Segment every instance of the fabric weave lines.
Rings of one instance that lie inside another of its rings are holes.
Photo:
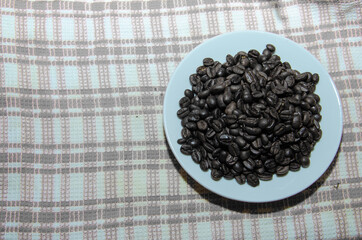
[[[0,239],[356,239],[361,238],[361,191],[362,153],[361,137],[362,17],[360,1],[318,1],[306,0],[260,1],[256,0],[238,1],[200,0],[81,2],[3,1],[0,8]],[[174,158],[167,144],[163,130],[162,115],[163,96],[171,76],[180,61],[195,47],[210,37],[237,30],[256,30],[267,31],[282,35],[300,44],[313,54],[328,70],[341,96],[344,120],[343,137],[339,152],[331,166],[321,179],[300,194],[278,202],[259,204],[244,203],[225,199],[206,190],[187,175]]]

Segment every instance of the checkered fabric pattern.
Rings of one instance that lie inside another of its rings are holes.
[[[361,134],[362,18],[361,1],[293,0],[274,1],[248,0],[244,1],[198,0],[85,2],[56,1],[52,2],[2,0],[0,11],[0,239],[322,239],[357,239],[362,237],[361,208],[361,190],[362,155]],[[206,190],[187,175],[174,158],[166,142],[162,124],[163,97],[171,75],[181,60],[196,46],[209,38],[226,32],[252,29],[272,32],[291,39],[309,50],[328,70],[341,96],[344,119],[344,131],[339,153],[326,173],[311,187],[293,197],[272,203],[253,204],[228,200]]]

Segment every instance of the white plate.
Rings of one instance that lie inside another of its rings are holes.
[[[201,44],[194,49],[184,58],[175,71],[167,87],[164,102],[164,128],[168,142],[176,158],[185,171],[195,180],[210,191],[230,199],[249,202],[266,202],[280,200],[296,194],[312,185],[327,169],[333,160],[339,146],[342,134],[342,114],[340,98],[333,82],[328,73],[318,60],[300,45],[288,39],[271,33],[254,31],[242,31],[224,34],[210,39]],[[320,78],[316,91],[320,98],[322,120],[320,124],[323,134],[321,139],[316,145],[311,155],[311,163],[309,167],[296,172],[289,172],[286,176],[280,177],[274,175],[272,181],[260,181],[260,185],[254,188],[246,184],[240,185],[234,180],[225,180],[215,181],[211,179],[210,172],[203,172],[198,165],[193,162],[190,156],[183,155],[180,151],[180,145],[176,143],[181,134],[181,123],[176,113],[179,108],[178,101],[182,97],[185,89],[190,89],[189,76],[196,71],[197,66],[202,65],[202,60],[207,56],[224,63],[227,54],[233,55],[240,51],[247,51],[251,49],[255,49],[261,52],[269,42],[276,47],[276,54],[280,56],[282,61],[288,61],[294,69],[303,72],[307,71],[319,74]]]

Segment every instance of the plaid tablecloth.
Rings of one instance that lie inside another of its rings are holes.
[[[256,0],[238,1],[199,0],[82,2],[3,1],[0,10],[0,35],[1,39],[0,58],[0,239],[274,239],[356,239],[362,237],[361,208],[361,192],[362,152],[361,135],[362,17],[360,1],[306,0],[260,1]],[[248,29],[269,31],[289,38],[305,47],[326,67],[337,87],[342,100],[344,120],[343,137],[339,152],[331,166],[321,179],[300,194],[278,202],[259,204],[253,204],[228,200],[206,190],[187,175],[174,158],[166,142],[162,121],[163,97],[171,75],[184,56],[196,46],[211,37],[227,32]]]

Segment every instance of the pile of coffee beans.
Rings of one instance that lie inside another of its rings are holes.
[[[205,58],[202,65],[189,78],[192,88],[184,90],[184,96],[179,101],[180,108],[177,112],[177,116],[181,119],[182,131],[177,143],[181,145],[180,151],[184,154],[190,155],[193,161],[198,164],[203,171],[211,170],[211,176],[214,180],[235,178],[239,184],[247,183],[254,187],[259,186],[259,180],[271,180],[274,174],[285,175],[290,171],[297,171],[302,167],[308,167],[310,163],[310,154],[322,134],[319,123],[322,118],[320,114],[321,109],[319,96],[314,93],[320,75],[307,72],[302,73],[292,69],[288,62],[282,62],[280,57],[274,53],[276,48],[268,43],[262,54],[253,49],[247,52],[241,51],[234,56],[227,54],[225,63],[221,63],[210,58]]]

